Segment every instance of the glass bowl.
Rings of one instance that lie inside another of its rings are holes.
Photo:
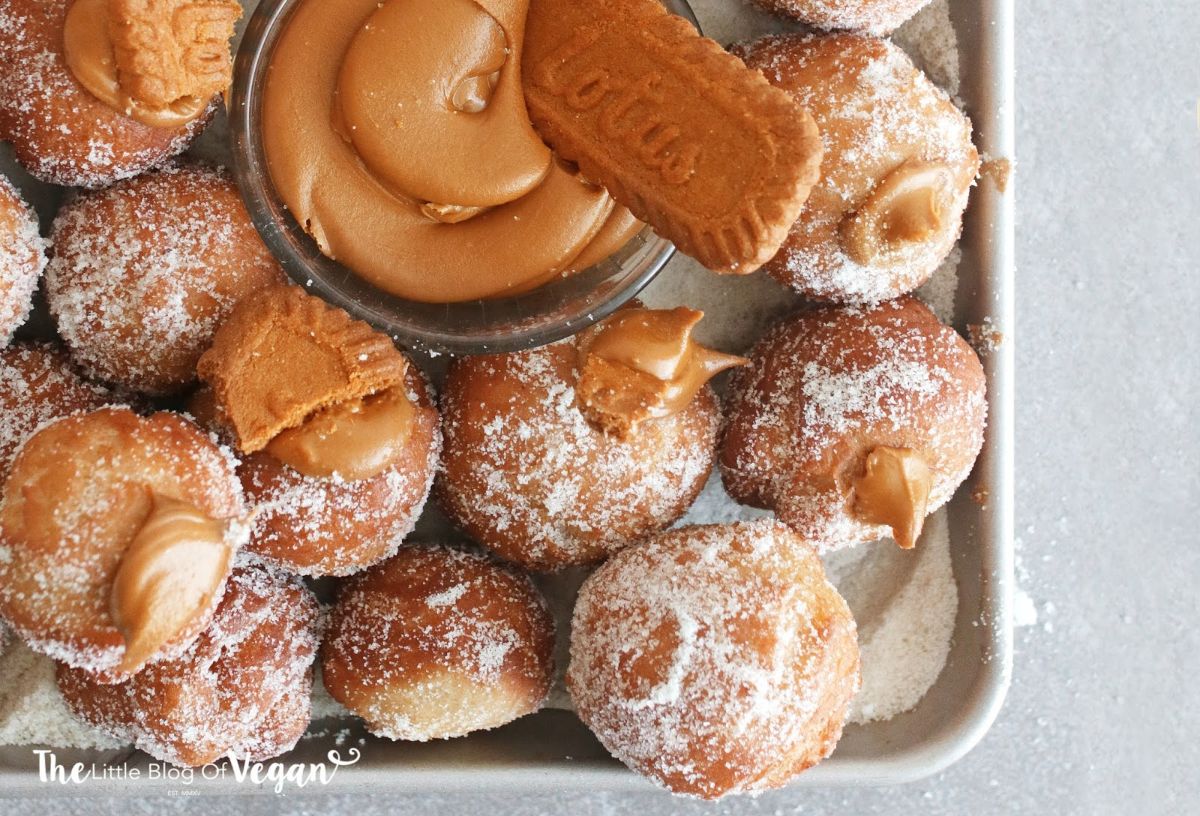
[[[327,301],[368,322],[409,348],[440,353],[463,354],[511,351],[543,345],[576,333],[613,312],[633,297],[657,275],[674,253],[674,245],[645,228],[617,253],[597,265],[516,296],[446,304],[423,303],[396,297],[367,283],[348,268],[325,256],[289,213],[272,185],[261,138],[262,90],[273,47],[299,2],[330,2],[326,0],[263,0],[252,14],[235,61],[229,108],[233,170],[251,218],[266,244],[292,279]],[[699,26],[689,5],[683,0],[662,0],[670,10]]]

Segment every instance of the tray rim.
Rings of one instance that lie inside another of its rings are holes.
[[[980,742],[998,716],[1010,684],[1013,666],[1012,600],[1014,585],[1013,515],[1014,489],[1014,228],[1015,198],[1011,181],[1004,193],[983,181],[973,206],[983,209],[982,219],[989,221],[987,274],[981,274],[978,301],[987,301],[986,312],[1004,329],[1005,341],[983,358],[989,386],[988,447],[975,472],[989,488],[989,508],[983,512],[981,605],[989,630],[986,639],[987,658],[981,665],[969,695],[947,731],[876,758],[833,757],[794,780],[787,789],[824,786],[864,786],[902,784],[932,776],[958,761]],[[329,793],[490,791],[555,792],[578,791],[630,792],[661,790],[616,762],[584,762],[557,766],[455,767],[343,768],[339,782],[318,790]],[[985,156],[1010,157],[1014,156],[1014,0],[977,0],[978,15],[987,34],[979,37],[980,52],[972,57],[985,67],[979,88],[990,103],[972,114],[978,145]],[[144,796],[179,790],[170,782],[102,780],[69,789],[72,796]],[[36,774],[12,767],[0,768],[0,799],[18,796],[51,796],[65,790],[39,781]],[[247,795],[271,792],[268,786],[200,781],[188,793]]]

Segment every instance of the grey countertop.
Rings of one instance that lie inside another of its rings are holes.
[[[1200,4],[1193,0],[1017,0],[1018,44],[1017,550],[1019,583],[1029,601],[1020,616],[1014,683],[998,721],[979,747],[943,774],[903,788],[796,790],[710,805],[676,801],[663,794],[522,796],[459,794],[386,799],[310,793],[234,800],[0,801],[0,811],[24,814],[197,812],[212,816],[248,813],[472,814],[688,813],[921,813],[1174,814],[1200,809],[1200,629],[1200,543],[1191,514],[1200,506],[1200,190]]]

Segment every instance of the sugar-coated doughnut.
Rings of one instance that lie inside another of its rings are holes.
[[[245,539],[243,498],[232,458],[195,425],[177,414],[164,412],[143,418],[124,408],[103,408],[48,424],[25,443],[9,470],[0,507],[0,616],[34,649],[72,666],[103,674],[107,682],[123,679],[147,664],[182,652],[208,623],[231,568],[233,556]]]
[[[815,27],[828,30],[852,30],[875,35],[889,34],[927,5],[931,0],[753,0],[756,4],[769,11],[786,16]]]
[[[71,367],[65,352],[46,344],[27,344],[19,343],[0,351],[0,483],[5,477],[20,446],[42,425],[74,413],[96,409],[108,403],[111,397],[105,388],[83,380]]]
[[[463,358],[453,363],[444,386],[442,400],[445,434],[443,465],[435,490],[447,515],[478,541],[502,557],[533,570],[553,570],[570,565],[592,563],[673,523],[687,510],[703,486],[712,466],[714,441],[719,422],[719,402],[710,387],[702,384],[678,411],[642,420],[634,432],[621,435],[619,417],[608,415],[607,424],[590,421],[589,410],[610,401],[613,409],[623,408],[626,399],[609,399],[615,390],[600,386],[581,392],[579,364],[587,333],[548,346],[524,352]],[[639,383],[656,381],[637,373]],[[617,369],[606,362],[601,372]]]
[[[777,787],[829,755],[840,738],[848,706],[859,685],[859,656],[855,625],[847,605],[827,579],[815,550],[781,523],[766,521],[679,528],[616,554],[584,582],[574,610],[567,684],[579,715],[608,750],[634,770],[677,793],[712,799],[733,793],[753,793]]]
[[[269,287],[237,307],[215,335],[213,347],[200,358],[201,375],[209,384],[192,399],[191,410],[206,424],[229,436],[240,449],[239,477],[256,512],[249,550],[280,568],[303,575],[348,575],[393,555],[420,515],[431,488],[441,447],[440,420],[429,385],[421,371],[382,334],[296,287]]]
[[[211,342],[214,331],[239,300],[269,284],[282,281],[284,275],[254,229],[235,186],[223,172],[199,166],[187,166],[154,172],[100,191],[83,194],[62,208],[51,229],[56,252],[46,271],[47,296],[60,333],[86,374],[154,396],[175,393],[195,381],[197,360]]]
[[[370,732],[393,739],[421,741],[454,737],[499,726],[539,709],[546,701],[553,674],[554,624],[544,601],[530,579],[478,555],[440,547],[408,546],[385,562],[347,580],[332,610],[321,657],[322,678],[331,696],[365,719]]]
[[[24,323],[31,309],[33,295],[46,263],[46,242],[40,235],[37,216],[18,191],[5,177],[0,176],[0,347],[7,345],[16,329]]]
[[[259,507],[248,549],[280,567],[304,575],[346,575],[383,560],[395,552],[422,512],[437,468],[438,440],[438,416],[422,373],[412,365],[406,391],[419,410],[416,425],[405,443],[406,454],[384,472],[362,480],[350,480],[305,476],[264,451],[244,457],[238,470],[248,499]]]
[[[210,119],[218,101],[214,98],[208,113],[178,128],[149,127],[114,109],[87,91],[75,78],[64,59],[64,27],[71,0],[0,0],[0,103],[0,139],[11,142],[17,158],[30,173],[45,182],[67,186],[99,188],[160,165],[185,150]]]
[[[385,472],[360,480],[308,476],[292,468],[265,451],[239,456],[238,473],[249,502],[258,508],[247,549],[275,566],[300,575],[349,575],[393,555],[413,527],[423,509],[436,471],[439,448],[438,415],[423,374],[414,365],[408,369],[406,392],[418,409],[416,425],[404,445],[406,453]]]
[[[848,303],[874,303],[910,292],[927,280],[949,254],[959,237],[969,192],[980,170],[980,158],[971,140],[972,124],[947,95],[920,72],[901,49],[885,39],[852,34],[816,35],[787,34],[766,37],[737,49],[750,67],[761,69],[771,83],[789,92],[812,113],[820,129],[825,149],[819,181],[781,250],[765,267],[773,277],[812,299]]]
[[[59,664],[57,682],[69,709],[86,723],[134,745],[158,759],[182,766],[200,766],[229,755],[256,761],[270,759],[292,748],[307,728],[310,718],[311,669],[319,643],[320,607],[314,595],[298,580],[252,566],[235,571],[209,625],[185,652],[169,660],[154,663],[130,679],[116,684],[102,684],[86,671]]]
[[[927,513],[943,505],[968,475],[981,448],[986,417],[985,378],[975,351],[916,298],[907,297],[873,307],[827,307],[789,317],[774,327],[751,353],[752,364],[733,379],[720,456],[724,484],[734,500],[775,511],[781,519],[823,549],[834,549],[892,534],[904,545],[911,546]],[[881,498],[892,501],[891,508],[863,507],[864,492],[880,487],[872,479],[883,479]]]

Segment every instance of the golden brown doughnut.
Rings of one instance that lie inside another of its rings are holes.
[[[777,521],[763,521],[678,528],[616,554],[585,581],[574,609],[567,683],[579,715],[613,756],[671,791],[709,799],[776,788],[829,755],[840,737],[849,704],[859,686],[859,656],[855,623],[845,602],[826,578],[814,548]]]
[[[409,392],[424,410],[420,426],[406,444],[405,464],[367,479],[354,481],[314,478],[299,473],[266,453],[248,455],[238,470],[249,501],[257,502],[261,512],[255,519],[249,550],[282,568],[303,575],[348,575],[386,558],[396,551],[419,517],[429,493],[437,463],[435,439],[438,418],[423,383]],[[420,379],[414,369],[413,379]]]
[[[88,375],[152,395],[177,392],[195,380],[196,363],[223,319],[243,297],[285,277],[251,224],[235,185],[220,171],[198,166],[186,166],[151,173],[104,190],[83,194],[62,208],[51,229],[56,251],[46,271],[47,296],[60,333],[76,359]]]
[[[769,509],[824,551],[892,534],[903,545],[911,546],[926,515],[944,504],[968,475],[981,448],[986,417],[985,380],[981,363],[970,345],[915,298],[907,297],[873,307],[827,307],[789,317],[773,328],[751,353],[752,365],[733,380],[720,456],[724,485],[734,500]],[[885,489],[880,497],[867,469],[899,465],[911,478],[881,470]],[[888,507],[875,508],[861,504],[867,498],[898,500],[889,519]],[[898,460],[893,452],[909,451]]]
[[[71,0],[0,0],[0,90],[0,139],[11,142],[17,159],[31,174],[44,181],[58,185],[99,188],[160,165],[187,148],[193,138],[203,130],[218,102],[215,97],[206,114],[181,127],[165,128],[147,126],[114,109],[87,91],[75,78],[64,59],[64,24]]]
[[[407,394],[420,409],[416,427],[405,443],[401,463],[376,476],[354,481],[305,476],[264,451],[244,456],[237,470],[249,501],[259,508],[248,549],[279,567],[304,575],[347,575],[393,555],[417,521],[430,490],[437,464],[439,419],[428,386],[418,368],[409,367]]]
[[[817,119],[825,149],[820,179],[782,249],[765,267],[774,278],[813,299],[849,303],[876,303],[911,291],[926,281],[949,254],[959,238],[969,192],[978,175],[981,160],[971,140],[971,123],[947,95],[924,76],[901,49],[886,40],[854,34],[810,35],[789,34],[763,38],[737,49],[749,66],[762,70],[770,82],[790,92]]]
[[[191,410],[237,442],[242,451],[238,473],[256,513],[249,550],[281,568],[303,575],[347,575],[391,556],[418,519],[431,488],[440,449],[440,420],[425,376],[385,336],[295,287],[272,287],[235,309],[200,362],[201,375],[214,387],[202,389],[192,403]],[[354,437],[355,420],[370,415],[371,405],[387,410],[398,400],[399,428],[367,426],[366,434]]]
[[[0,175],[0,347],[7,345],[16,329],[24,323],[30,311],[34,292],[46,263],[46,241],[41,237],[36,213],[23,199],[17,189],[4,177]]]
[[[569,565],[592,563],[671,524],[691,506],[711,471],[720,404],[709,386],[700,384],[681,409],[664,415],[637,404],[647,396],[639,387],[662,388],[661,380],[633,371],[626,391],[587,383],[580,375],[621,370],[621,364],[592,358],[585,347],[587,333],[532,351],[456,359],[447,376],[442,401],[446,441],[436,490],[445,513],[483,545],[504,558],[533,570],[555,570]],[[726,367],[741,360],[718,354]],[[628,428],[631,415],[639,418],[635,431]]]
[[[311,669],[319,643],[320,608],[314,596],[299,580],[259,568],[242,568],[235,571],[209,625],[185,652],[172,659],[156,662],[123,683],[102,684],[86,671],[58,664],[57,683],[70,710],[85,722],[160,759],[181,766],[200,766],[228,755],[260,762],[290,750],[309,726]]]
[[[9,471],[0,508],[0,615],[34,649],[75,667],[104,674],[106,683],[125,678],[149,662],[180,654],[206,625],[221,594],[235,553],[246,537],[242,496],[232,458],[190,421],[166,411],[143,418],[124,408],[106,408],[56,421],[40,430],[23,445]]]
[[[756,4],[767,10],[825,30],[852,30],[880,36],[889,34],[927,5],[931,0],[753,0]]]
[[[459,736],[478,730],[494,728],[537,710],[546,702],[553,674],[554,625],[545,603],[530,579],[478,555],[440,547],[408,546],[388,560],[346,581],[332,610],[321,656],[322,678],[332,697],[366,720],[370,732],[393,739],[421,741]]]
[[[96,409],[108,403],[110,396],[104,388],[85,381],[71,369],[67,356],[61,350],[45,344],[16,344],[0,351],[0,481],[6,476],[19,447],[42,425],[74,413]]]
[[[307,731],[312,719],[312,695],[314,679],[311,671],[306,671],[299,682],[286,689],[280,697],[240,744],[226,750],[226,757],[231,752],[240,758],[256,762],[278,757],[294,748]]]

